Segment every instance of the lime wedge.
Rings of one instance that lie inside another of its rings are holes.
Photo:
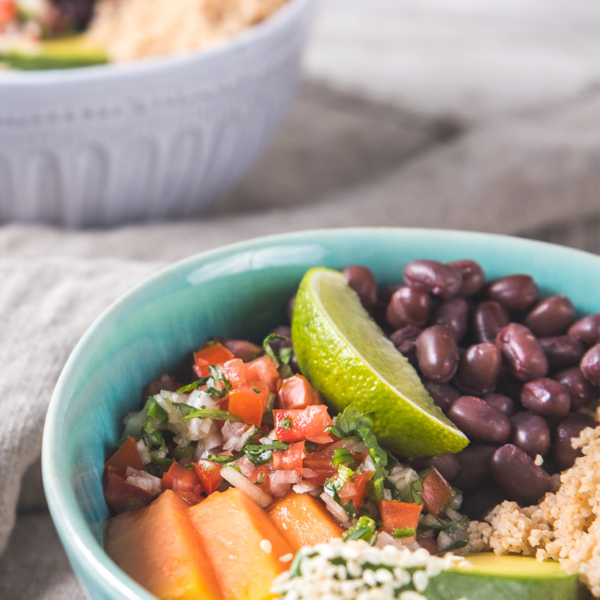
[[[442,455],[458,452],[468,445],[468,438],[449,421],[435,404],[422,384],[416,371],[397,350],[362,306],[357,295],[348,285],[344,276],[339,272],[322,268],[315,268],[308,271],[300,284],[295,303],[292,322],[293,346],[301,371],[322,394],[327,404],[336,411],[341,411],[352,403],[361,411],[374,413],[374,432],[383,446],[394,453],[411,457]]]

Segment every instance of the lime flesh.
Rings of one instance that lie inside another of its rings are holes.
[[[435,404],[422,384],[414,368],[397,350],[362,306],[357,295],[348,285],[344,276],[340,272],[317,267],[307,272],[300,285],[295,302],[292,323],[292,340],[300,370],[322,394],[327,404],[338,412],[352,404],[363,412],[373,412],[374,431],[383,447],[399,455],[413,457],[441,455],[460,452],[468,443],[468,438],[449,421]]]
[[[428,600],[456,600],[456,598],[465,598],[469,600],[579,600],[590,597],[585,588],[579,581],[577,574],[571,575],[562,570],[559,563],[551,561],[538,561],[534,558],[515,555],[498,556],[492,553],[473,554],[466,557],[472,568],[468,569],[458,567],[431,578],[424,594]]]

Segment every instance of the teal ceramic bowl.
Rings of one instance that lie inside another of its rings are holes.
[[[582,314],[600,310],[600,257],[561,247],[502,236],[462,232],[406,229],[350,229],[314,231],[259,239],[201,254],[167,268],[121,298],[94,323],[74,350],[60,378],[47,415],[43,444],[43,477],[50,510],[63,544],[79,579],[94,599],[152,600],[152,596],[123,573],[105,554],[102,547],[103,520],[110,515],[103,499],[101,476],[104,462],[121,433],[124,414],[139,408],[142,386],[185,361],[211,335],[248,338],[258,342],[269,329],[285,321],[285,305],[307,269],[314,266],[341,268],[350,264],[368,264],[383,286],[400,281],[405,264],[420,257],[444,261],[469,258],[479,261],[490,278],[517,272],[533,274],[543,294],[561,293],[569,296]]]

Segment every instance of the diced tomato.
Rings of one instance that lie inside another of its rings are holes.
[[[222,467],[219,464],[209,460],[203,459],[193,463],[193,466],[196,474],[201,483],[204,492],[209,495],[217,489],[223,480],[220,473]]]
[[[271,360],[267,356],[263,356],[245,365],[246,369],[246,377],[248,382],[253,382],[258,381],[266,384],[272,393],[276,393],[280,377],[279,373]]]
[[[136,443],[133,437],[129,437],[111,457],[105,464],[105,468],[112,467],[121,478],[125,479],[127,467],[131,467],[137,470],[144,470],[144,466],[139,454]]]
[[[209,366],[221,365],[235,358],[234,355],[222,345],[218,343],[214,344],[202,349],[198,352],[194,354],[195,366],[198,367],[194,369],[197,375],[201,378],[209,375]]]
[[[304,409],[274,410],[275,425],[277,438],[282,441],[291,442],[306,440],[312,441],[318,443],[325,443],[328,438],[331,442],[331,437],[326,433],[326,428],[332,425],[332,421],[325,405],[320,405],[316,406],[310,406]]]
[[[0,26],[14,21],[17,17],[18,11],[16,2],[13,0],[0,0]]]
[[[301,471],[303,467],[304,448],[305,442],[297,442],[292,444],[285,450],[278,450],[273,452],[273,468],[276,470],[294,470]]]
[[[435,515],[439,515],[454,495],[454,490],[442,476],[435,467],[431,467],[428,473],[423,479],[423,489],[420,494],[426,511]]]
[[[245,366],[242,360],[237,358],[235,358],[218,367],[224,378],[230,381],[234,389],[247,382],[246,375]]]
[[[312,405],[318,405],[323,403],[317,390],[310,384],[306,378],[301,375],[295,375],[282,380],[278,394],[279,400],[279,404],[282,409],[302,409]]]
[[[347,480],[339,491],[339,495],[342,505],[344,505],[353,500],[355,510],[358,511],[364,504],[368,484],[371,479],[373,472],[370,471],[360,473],[356,473],[350,477]]]
[[[260,427],[263,415],[268,402],[270,392],[268,388],[264,383],[258,382],[244,383],[229,393],[229,398],[228,409],[230,413],[242,419],[247,423]]]
[[[127,482],[123,473],[122,475],[117,467],[107,466],[105,471],[104,488],[105,501],[119,514],[129,511],[145,507],[153,500],[156,494]]]
[[[439,551],[436,540],[432,537],[422,537],[417,540],[421,547],[426,549],[433,556],[437,555],[438,550]]]
[[[384,500],[379,502],[379,507],[384,530],[390,534],[392,534],[394,530],[399,529],[412,528],[416,531],[423,506],[418,504],[393,501],[386,501]]]
[[[202,499],[202,495],[203,489],[200,481],[194,470],[188,468],[175,461],[174,461],[168,471],[162,476],[162,489],[171,489],[181,497],[186,502],[191,505],[198,504]]]

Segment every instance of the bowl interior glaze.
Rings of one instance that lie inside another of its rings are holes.
[[[190,355],[211,335],[248,338],[258,343],[269,329],[285,322],[285,305],[307,269],[314,266],[341,268],[350,264],[365,264],[373,270],[381,286],[400,282],[404,266],[413,259],[426,258],[444,261],[471,258],[480,262],[489,278],[512,273],[529,273],[535,277],[543,296],[559,292],[569,296],[581,314],[600,310],[600,258],[583,252],[542,243],[495,235],[447,231],[407,229],[351,229],[315,231],[263,238],[201,254],[167,268],[127,294],[104,313],[79,342],[60,377],[47,416],[43,446],[44,483],[53,520],[77,574],[93,598],[149,599],[153,598],[118,569],[102,550],[102,522],[108,515],[101,488],[102,465],[122,432],[122,417],[140,407],[142,387],[150,381],[189,362]]]

